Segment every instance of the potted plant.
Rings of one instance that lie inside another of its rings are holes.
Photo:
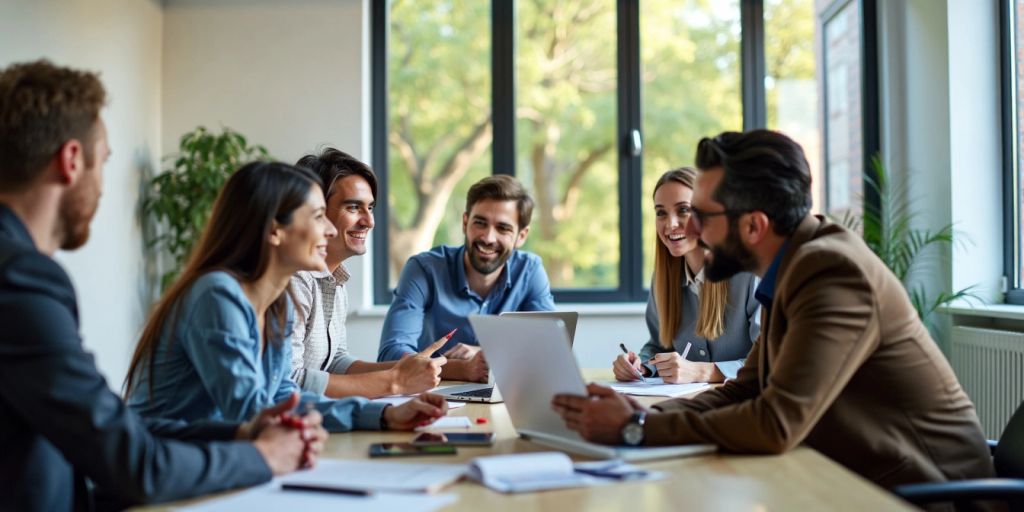
[[[244,135],[225,127],[220,134],[214,134],[201,126],[181,136],[178,153],[164,158],[170,164],[164,171],[148,181],[145,189],[142,210],[146,221],[155,227],[155,235],[147,240],[147,247],[157,252],[164,250],[171,260],[171,267],[161,275],[161,289],[166,289],[178,274],[194,243],[202,232],[217,194],[229,176],[245,163],[256,159],[269,159],[269,152],[262,145],[250,145]]]
[[[918,214],[912,207],[912,201],[908,200],[905,186],[892,184],[888,173],[879,156],[875,155],[871,160],[874,176],[864,175],[867,188],[879,198],[877,204],[865,204],[860,218],[847,212],[839,222],[849,229],[860,232],[868,246],[902,282],[920,318],[931,328],[930,317],[938,308],[955,300],[968,298],[977,299],[973,285],[951,293],[941,292],[933,295],[918,277],[936,260],[930,252],[944,245],[952,245],[956,240],[953,224],[946,224],[937,230],[913,228],[912,224]]]

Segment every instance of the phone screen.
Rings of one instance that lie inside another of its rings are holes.
[[[444,445],[488,445],[493,444],[494,434],[489,432],[453,432],[445,433],[423,432],[413,439],[412,444],[419,446]]]
[[[413,456],[426,455],[452,455],[456,454],[455,446],[442,444],[432,445],[414,445],[410,443],[378,443],[370,445],[369,456],[374,457]]]

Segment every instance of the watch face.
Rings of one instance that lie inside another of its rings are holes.
[[[629,445],[635,446],[641,444],[643,437],[643,426],[632,421],[626,425],[623,430],[623,440]]]

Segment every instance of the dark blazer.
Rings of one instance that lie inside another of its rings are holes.
[[[804,443],[882,487],[908,483],[991,477],[995,470],[974,408],[945,358],[918,317],[901,283],[854,233],[819,217],[807,216],[791,237],[778,267],[774,299],[763,315],[761,335],[736,379],[690,400],[678,399],[654,405],[664,413],[650,414],[645,425],[645,441],[654,444],[706,442],[720,445],[725,451],[748,453],[779,453]]]
[[[36,249],[24,225],[10,209],[0,204],[0,419],[0,510],[87,510],[95,507],[94,494],[117,506],[176,499],[265,482],[273,475],[252,443],[232,441],[238,424],[216,423],[193,424],[140,418],[126,407],[96,368],[92,355],[84,350],[78,332],[77,304],[72,284],[60,265]]]

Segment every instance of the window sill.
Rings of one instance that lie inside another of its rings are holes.
[[[608,317],[625,316],[644,315],[646,311],[646,302],[624,302],[620,303],[562,303],[557,305],[557,311],[576,311],[583,317]],[[363,318],[383,318],[386,314],[389,307],[385,305],[374,305],[361,308],[352,312],[352,316]]]
[[[947,306],[940,307],[939,311],[952,315],[961,316],[968,316],[990,318],[997,318],[1013,320],[1024,321],[1024,306],[1020,305],[1002,304],[983,304],[976,301],[957,301]]]

